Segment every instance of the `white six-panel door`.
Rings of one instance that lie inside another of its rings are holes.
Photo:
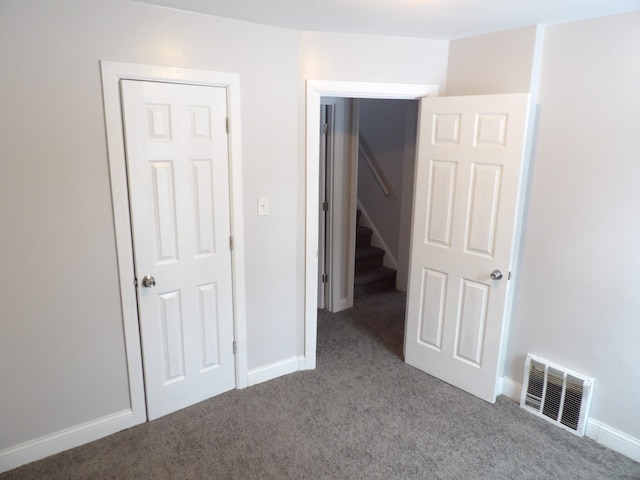
[[[421,105],[412,240],[405,341],[405,358],[407,363],[490,402],[495,401],[507,296],[518,201],[528,104],[528,94],[458,97],[437,97],[423,100]]]
[[[227,112],[226,92],[225,88],[138,81],[122,81],[123,110],[136,276],[138,284],[138,301],[148,418],[153,419],[234,388],[235,380],[230,234],[228,138],[226,126]]]

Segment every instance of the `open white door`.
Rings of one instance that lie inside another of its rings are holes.
[[[138,303],[148,418],[153,419],[231,389],[235,387],[234,335],[230,239],[229,162],[226,124],[227,116],[226,88],[139,81],[122,81],[123,110],[135,267],[138,289]]]
[[[323,218],[322,213],[326,215],[326,233],[320,239],[320,250],[319,257],[324,257],[325,271],[319,270],[320,275],[326,274],[325,300],[324,305],[329,312],[338,312],[353,306],[354,286],[356,218],[357,200],[356,196],[358,133],[357,118],[357,101],[349,98],[332,98],[322,97],[321,106],[330,106],[326,133],[322,133],[325,146],[325,153],[327,160],[324,178],[326,185],[324,200],[328,207],[318,215]],[[320,209],[324,205],[321,198]],[[323,194],[322,186],[319,193]],[[322,243],[324,237],[324,249]]]
[[[320,138],[319,175],[319,196],[318,201],[319,209],[318,214],[319,218],[318,233],[319,231],[318,246],[318,309],[328,309],[329,302],[327,285],[328,275],[327,257],[329,244],[328,240],[329,236],[328,213],[329,191],[330,183],[327,178],[328,167],[332,150],[331,143],[332,136],[329,134],[332,129],[333,119],[333,105],[322,104],[320,110],[320,130],[319,134]]]
[[[414,210],[405,340],[405,359],[407,363],[492,403],[495,402],[504,327],[519,195],[529,94],[511,94],[461,97],[442,97],[423,99],[421,105],[415,187]]]

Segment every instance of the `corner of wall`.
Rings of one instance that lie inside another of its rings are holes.
[[[588,418],[585,436],[590,438],[602,445],[628,457],[637,462],[640,462],[640,439],[635,438],[592,418]],[[508,398],[519,404],[522,390],[522,385],[514,380],[507,377],[501,377],[502,386],[501,393]]]
[[[593,419],[588,420],[585,435],[600,444],[605,446],[626,456],[637,462],[640,462],[640,440]]]
[[[305,369],[307,364],[303,361],[303,357],[295,356],[260,367],[253,369],[248,372],[248,387],[261,383],[292,373],[301,369],[301,365],[305,363]]]
[[[470,95],[516,93],[528,92],[534,60],[537,34],[536,26],[529,26],[452,40],[449,45],[447,64],[446,89],[448,95]]]

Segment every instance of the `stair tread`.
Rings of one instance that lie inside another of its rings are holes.
[[[385,250],[378,247],[372,246],[363,246],[355,248],[355,257],[356,261],[385,255]]]
[[[354,285],[360,285],[374,282],[394,278],[396,275],[396,270],[386,267],[376,267],[378,268],[368,269],[361,272],[357,272],[354,277]]]
[[[371,240],[373,231],[370,228],[362,226],[357,226],[356,233],[356,247],[359,248],[366,247],[371,245]]]

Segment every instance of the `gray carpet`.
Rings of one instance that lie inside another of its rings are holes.
[[[334,315],[321,312],[318,321],[318,367],[315,371],[299,372],[240,391],[232,391],[179,412],[0,475],[0,479],[400,479],[640,479],[640,464],[605,448],[588,439],[576,437],[522,410],[509,399],[500,397],[495,405],[490,405],[404,364],[401,360],[405,295],[394,292],[357,299],[354,309]]]

